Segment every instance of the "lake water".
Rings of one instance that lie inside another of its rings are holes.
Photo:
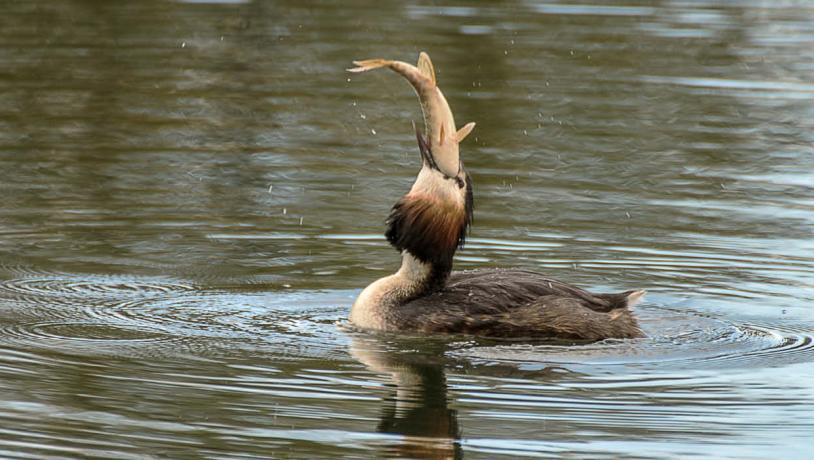
[[[800,458],[810,454],[814,408],[814,4],[802,1],[467,2],[214,2],[6,1],[0,30],[0,459],[318,458]],[[381,57],[413,61],[421,50],[429,51],[459,124],[478,122],[461,154],[475,182],[476,218],[467,247],[456,256],[456,268],[505,266],[532,269],[596,290],[649,289],[638,311],[648,338],[577,346],[498,342],[459,337],[370,336],[347,329],[345,319],[359,289],[396,269],[400,259],[381,237],[388,208],[408,189],[419,166],[411,122],[421,116],[410,86],[393,73],[346,74],[354,59]]]

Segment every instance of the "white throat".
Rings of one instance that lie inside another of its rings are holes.
[[[382,330],[388,330],[393,318],[394,309],[405,302],[411,300],[425,291],[432,272],[432,266],[417,259],[408,252],[403,250],[401,267],[395,274],[379,279],[368,286],[361,292],[352,306],[349,319],[357,327]]]

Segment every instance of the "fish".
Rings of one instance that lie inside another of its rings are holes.
[[[444,95],[437,84],[436,75],[431,59],[427,53],[422,51],[419,56],[416,66],[402,61],[381,59],[372,59],[353,61],[354,67],[346,70],[352,73],[359,73],[381,68],[388,68],[404,77],[413,87],[419,99],[424,121],[424,136],[423,140],[429,147],[434,163],[442,173],[449,177],[457,177],[462,167],[460,159],[459,144],[468,136],[475,126],[474,122],[468,123],[461,128],[457,129],[451,109]]]

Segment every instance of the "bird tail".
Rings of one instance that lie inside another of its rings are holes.
[[[629,291],[625,293],[626,301],[626,308],[632,308],[641,302],[647,292],[644,290],[636,290],[634,291]]]

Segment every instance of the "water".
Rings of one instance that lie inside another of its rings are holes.
[[[729,458],[804,457],[814,428],[814,103],[814,7],[806,2],[673,1],[395,4],[213,1],[80,2],[7,2],[0,24],[0,458],[78,458]],[[369,282],[394,270],[399,260],[381,237],[386,211],[412,183],[419,161],[409,121],[421,117],[408,84],[385,72],[353,76],[344,72],[353,59],[383,57],[413,60],[421,49],[430,53],[459,123],[479,123],[461,151],[475,182],[476,219],[468,247],[456,257],[456,268],[510,266],[534,269],[597,290],[648,288],[648,299],[638,310],[648,339],[577,346],[486,341],[465,337],[420,338],[359,334],[343,323],[355,295]]]

